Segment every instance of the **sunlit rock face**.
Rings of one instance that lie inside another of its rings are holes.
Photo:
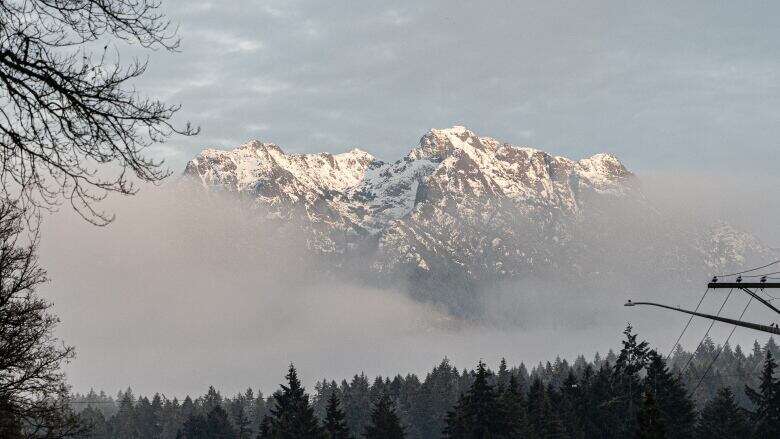
[[[681,224],[653,207],[644,197],[639,180],[612,154],[598,154],[577,161],[532,148],[511,145],[458,126],[428,131],[408,154],[395,162],[384,162],[357,148],[341,154],[287,154],[275,144],[253,141],[231,150],[206,149],[188,163],[183,175],[208,191],[234,194],[258,209],[256,214],[286,222],[294,219],[312,252],[325,256],[330,269],[348,271],[372,282],[402,284],[417,298],[442,304],[459,313],[471,313],[480,308],[485,291],[516,282],[592,285],[620,288],[623,283],[659,276],[669,279],[689,279],[692,273],[709,273],[725,267],[767,257],[771,252],[752,236],[722,223]]]

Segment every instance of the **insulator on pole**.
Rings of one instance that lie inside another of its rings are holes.
[[[712,279],[711,283],[717,283],[718,281],[718,277],[716,276],[715,275]]]
[[[767,276],[762,276],[760,280],[761,283],[765,283],[767,278],[765,277]]]
[[[742,282],[742,277],[741,275],[736,278],[736,282],[738,283]]]

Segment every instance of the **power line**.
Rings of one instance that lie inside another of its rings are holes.
[[[729,274],[726,274],[716,275],[716,277],[725,277],[743,274],[747,273],[761,269],[780,263],[780,260],[776,260],[768,264],[758,267],[743,271]]]
[[[723,348],[729,341],[738,326],[734,325],[728,336],[725,341],[721,346],[703,374],[702,375],[693,390],[689,395],[689,398],[697,391],[706,376],[723,350]],[[737,320],[741,320],[753,299],[753,297],[750,297],[745,307]]]
[[[681,333],[678,337],[672,348],[666,358],[667,364],[672,354],[679,344],[679,342],[691,323],[694,316],[691,314]],[[703,294],[698,303],[694,311],[698,311],[700,307],[710,288],[708,287]]]
[[[715,322],[716,321],[712,320],[708,328],[697,347],[691,355],[680,372],[680,376],[685,372],[692,361],[694,357],[695,351],[703,344],[707,337],[710,331],[713,327]],[[732,287],[727,295],[715,316],[719,316],[725,306],[731,295],[733,291]]]
[[[776,274],[780,274],[780,271],[774,271],[776,272],[764,273],[763,274],[747,275],[746,275],[742,277],[751,278],[768,276]],[[773,279],[775,278],[771,278],[769,279]]]

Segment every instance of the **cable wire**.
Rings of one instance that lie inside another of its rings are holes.
[[[767,276],[769,278],[768,276],[775,274],[780,274],[780,271],[774,271],[776,272],[765,273],[761,274],[749,275],[742,276],[746,278],[751,278]]]
[[[733,325],[732,329],[724,342],[720,347],[712,360],[694,388],[689,394],[689,398],[693,396],[700,386],[714,364],[717,360],[724,347],[729,341],[736,329],[738,325]],[[753,299],[753,297],[750,297],[745,307],[737,320],[741,320]]]
[[[688,320],[683,329],[681,333],[678,337],[672,348],[667,356],[665,361],[668,362],[672,354],[679,344],[682,337],[690,325],[692,321],[694,316],[690,315]],[[698,311],[704,299],[709,292],[710,288],[708,287],[700,299],[695,309],[695,312]]]
[[[729,274],[726,274],[716,275],[716,277],[725,277],[737,275],[754,271],[761,269],[780,263],[780,259],[770,263],[762,266],[743,271]]]
[[[695,355],[695,353],[704,342],[706,339],[710,331],[714,327],[715,320],[712,320],[707,330],[701,340],[697,346],[696,350],[694,350],[682,369],[681,368],[680,375],[681,375],[685,372],[692,361]],[[719,316],[725,306],[731,295],[733,291],[733,288],[731,288],[728,293],[716,315]]]

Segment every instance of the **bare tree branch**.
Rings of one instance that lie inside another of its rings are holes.
[[[160,3],[155,0],[0,0],[0,195],[6,200],[36,209],[54,206],[66,199],[87,221],[101,225],[112,221],[112,216],[95,209],[95,204],[111,192],[127,195],[136,193],[131,177],[144,182],[158,182],[169,175],[162,162],[145,157],[144,151],[153,144],[165,141],[173,135],[194,135],[199,131],[188,123],[181,127],[174,126],[172,118],[180,106],[166,104],[158,100],[141,97],[130,84],[146,72],[147,63],[136,58],[123,66],[118,55],[109,57],[109,47],[119,40],[151,49],[177,50],[179,42],[174,28],[160,11]],[[105,43],[103,50],[94,52],[86,48]]]

